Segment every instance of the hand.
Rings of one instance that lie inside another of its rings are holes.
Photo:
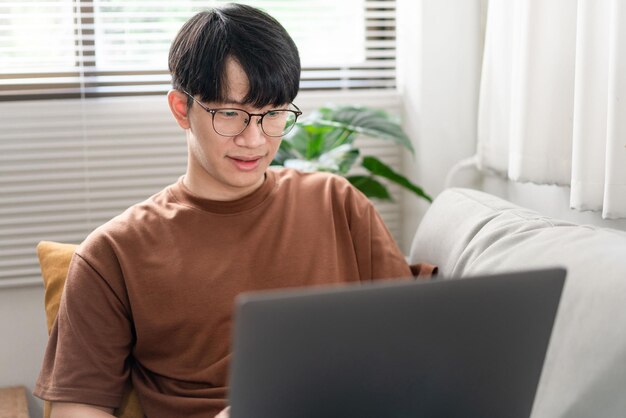
[[[217,415],[216,414],[215,418],[229,418],[229,413],[230,407],[228,407],[223,410]]]

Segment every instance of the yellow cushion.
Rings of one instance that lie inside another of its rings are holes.
[[[77,245],[59,243],[47,241],[42,241],[37,246],[37,252],[41,268],[45,291],[45,307],[48,329],[49,333],[57,315],[60,301],[68,271],[70,262]],[[144,416],[140,406],[134,389],[130,386],[124,396],[121,407],[115,412],[115,416],[123,418],[141,418]],[[49,418],[50,410],[48,402],[45,402],[44,418]]]
[[[68,271],[70,262],[77,245],[71,244],[65,244],[43,241],[37,245],[37,252],[41,268],[45,291],[45,307],[48,330],[50,332],[53,323],[57,315],[60,301]]]

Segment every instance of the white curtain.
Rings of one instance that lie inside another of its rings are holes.
[[[481,169],[504,173],[513,181],[571,186],[570,205],[574,209],[602,211],[603,218],[626,218],[626,2],[621,0],[489,0],[478,119],[478,162]]]

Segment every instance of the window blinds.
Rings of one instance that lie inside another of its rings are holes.
[[[0,287],[42,285],[35,249],[40,240],[79,243],[94,229],[133,204],[141,201],[177,180],[186,169],[186,141],[183,133],[171,116],[165,97],[153,95],[138,97],[72,99],[5,102],[0,103],[0,230]],[[308,113],[328,100],[347,103],[355,102],[386,109],[397,114],[400,108],[397,96],[364,91],[351,93],[351,98],[326,93],[318,100],[298,100],[303,112]],[[362,138],[360,146],[365,155],[376,155],[396,170],[400,170],[402,156],[398,147],[386,141]],[[390,190],[396,202],[374,202],[395,239],[400,240],[400,206],[401,192],[394,185]]]
[[[21,0],[0,2],[0,101],[19,100],[140,95],[161,93],[169,89],[170,79],[167,69],[167,53],[171,41],[184,21],[198,11],[228,1],[183,0],[174,2],[167,0]],[[298,44],[301,53],[303,66],[301,85],[302,90],[394,89],[396,85],[395,52],[395,1],[341,0],[273,0],[258,0],[245,2],[268,11],[283,23]]]

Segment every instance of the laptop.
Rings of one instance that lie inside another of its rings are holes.
[[[329,287],[249,293],[240,295],[236,302],[233,356],[229,397],[232,418],[392,418],[443,417],[486,418],[491,417],[526,418],[530,415],[564,282],[566,271],[556,268],[468,278],[429,281],[397,280]]]

